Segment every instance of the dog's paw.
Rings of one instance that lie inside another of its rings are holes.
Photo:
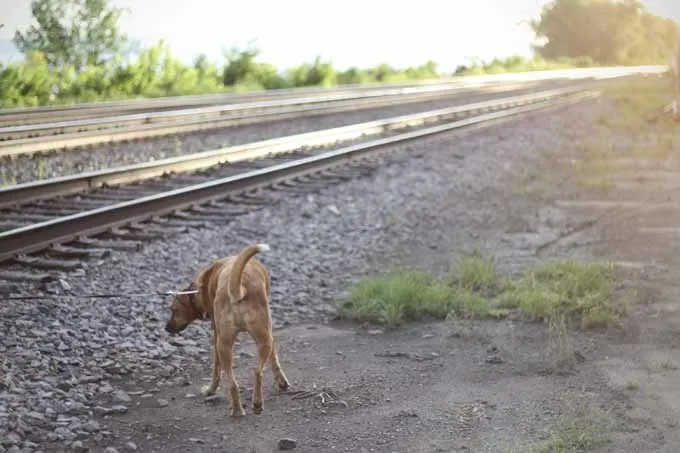
[[[276,381],[278,389],[284,391],[289,389],[290,385],[288,381],[285,377],[281,377],[276,379]]]
[[[262,402],[258,403],[253,403],[253,410],[254,414],[259,415],[263,412],[263,406]]]
[[[214,395],[216,391],[217,387],[211,384],[210,384],[203,386],[200,391],[201,395],[205,397]]]
[[[231,414],[232,417],[242,417],[246,415],[245,411],[242,407],[240,408],[232,409]]]

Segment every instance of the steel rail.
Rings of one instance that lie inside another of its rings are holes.
[[[372,98],[355,101],[337,101],[324,106],[316,105],[275,109],[261,113],[248,113],[209,120],[195,120],[179,121],[166,124],[156,124],[118,128],[77,133],[69,133],[14,140],[0,141],[0,158],[5,157],[27,156],[38,153],[58,150],[63,151],[101,144],[146,139],[184,133],[203,131],[298,118],[303,118],[335,113],[423,102],[433,99],[442,99],[438,92],[385,98]],[[517,85],[507,85],[497,90],[502,92],[513,91]],[[482,92],[475,91],[464,92],[471,95]],[[492,88],[487,90],[492,92],[498,89]]]
[[[331,88],[319,87],[282,89],[244,93],[233,93],[175,96],[150,99],[135,99],[120,101],[105,101],[65,105],[57,105],[38,107],[0,109],[0,125],[7,125],[13,122],[35,122],[43,118],[96,116],[121,111],[129,112],[145,110],[186,107],[194,105],[204,105],[237,102],[249,100],[271,99],[319,93],[362,91],[385,87],[422,86],[443,83],[457,84],[468,87],[479,86],[490,83],[499,83],[535,80],[551,80],[563,78],[614,77],[640,73],[661,73],[669,68],[663,66],[637,66],[629,67],[579,68],[575,69],[536,71],[479,76],[458,76],[427,80],[390,83],[355,84]]]
[[[571,95],[581,91],[590,86],[577,86],[480,102],[338,127],[329,129],[298,134],[190,154],[148,162],[36,181],[0,188],[0,208],[6,208],[41,199],[77,193],[106,185],[124,184],[152,178],[171,173],[195,171],[227,162],[234,162],[262,157],[272,154],[284,153],[305,147],[321,146],[406,127],[423,125],[429,122],[445,120],[484,111],[495,110],[542,101],[557,97]]]
[[[154,216],[165,215],[210,201],[226,198],[230,194],[252,190],[306,174],[322,171],[377,152],[385,152],[387,147],[462,128],[473,129],[506,121],[519,114],[532,112],[566,103],[573,103],[583,99],[583,95],[556,101],[549,100],[501,111],[483,114],[445,124],[367,142],[261,169],[233,176],[210,181],[66,216],[0,233],[0,261],[5,261],[19,255],[36,252],[56,244],[69,242],[80,237],[101,233],[113,228],[149,219]]]

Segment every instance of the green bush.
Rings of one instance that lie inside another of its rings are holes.
[[[24,62],[0,68],[0,107],[42,106],[42,105],[181,95],[236,92],[318,86],[330,87],[338,85],[419,80],[439,77],[435,63],[430,61],[421,66],[400,70],[384,64],[365,69],[351,68],[345,71],[337,71],[332,63],[318,57],[312,61],[281,71],[270,63],[257,61],[259,50],[251,47],[241,50],[233,48],[225,52],[225,63],[221,68],[209,61],[205,55],[199,55],[192,65],[186,65],[173,56],[167,44],[161,40],[157,45],[142,49],[133,61],[123,61],[122,57],[116,56],[100,65],[85,65],[78,67],[70,63],[57,66],[48,62],[43,53],[36,51],[29,51]]]

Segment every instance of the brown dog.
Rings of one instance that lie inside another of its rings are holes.
[[[190,292],[195,289],[196,294],[181,294],[174,297],[171,307],[172,315],[166,326],[166,331],[173,335],[185,330],[192,321],[199,319],[210,319],[213,331],[213,363],[211,383],[202,389],[202,394],[206,396],[214,394],[220,383],[221,370],[224,371],[229,381],[232,404],[232,416],[241,416],[245,414],[240,397],[239,388],[233,372],[233,348],[237,335],[245,330],[250,333],[257,344],[258,356],[253,394],[253,412],[259,415],[263,409],[263,370],[268,360],[278,386],[282,390],[289,388],[289,383],[280,365],[272,332],[272,326],[269,303],[270,285],[267,269],[257,260],[252,258],[256,253],[270,249],[265,243],[246,247],[239,255],[217,260],[210,265],[200,270],[195,281],[181,292]]]

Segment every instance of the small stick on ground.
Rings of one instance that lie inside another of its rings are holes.
[[[345,401],[339,398],[337,394],[331,389],[327,388],[324,388],[320,391],[315,390],[309,391],[304,391],[304,390],[289,392],[294,395],[292,399],[301,399],[314,398],[316,407],[317,398],[319,401],[321,406],[334,405],[338,404],[348,408],[348,403]]]

